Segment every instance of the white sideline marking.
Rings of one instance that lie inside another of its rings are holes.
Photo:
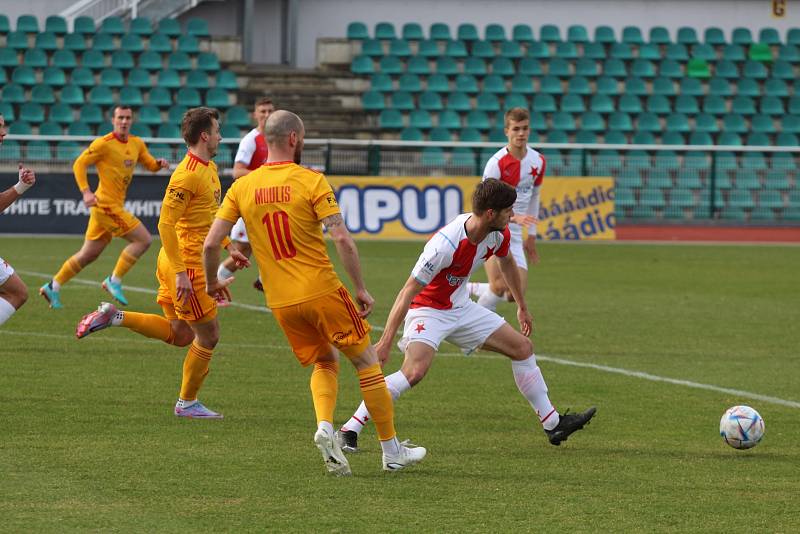
[[[655,375],[648,373],[620,368],[542,355],[537,355],[536,359],[562,365],[584,368],[656,382],[661,382],[690,388],[716,392],[788,407],[800,409],[800,402],[763,395],[746,391]],[[220,350],[229,347],[263,349],[290,350],[288,345],[232,343],[223,341],[219,346]],[[34,332],[0,330],[0,334],[60,339],[76,339],[72,336]],[[484,353],[474,353],[467,358],[494,359],[507,359],[499,354]],[[153,343],[164,344],[157,340],[132,338],[124,340],[124,343]],[[437,352],[438,356],[466,358],[461,352]],[[95,336],[93,340],[119,343],[121,339],[101,336]]]

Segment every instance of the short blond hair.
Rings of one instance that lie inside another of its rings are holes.
[[[529,111],[525,109],[520,107],[510,108],[505,114],[504,117],[504,128],[508,128],[510,121],[521,122],[519,121],[530,120],[530,116]]]

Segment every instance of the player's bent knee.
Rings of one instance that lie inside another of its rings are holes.
[[[519,333],[515,338],[512,348],[512,354],[508,354],[512,359],[520,361],[528,358],[533,352],[533,344],[531,340]]]

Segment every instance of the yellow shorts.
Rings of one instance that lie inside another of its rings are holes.
[[[321,297],[299,304],[272,309],[274,316],[280,325],[301,365],[307,366],[315,362],[318,356],[327,353],[332,345],[349,356],[358,356],[371,344],[369,335],[370,325],[358,315],[358,308],[344,286],[339,289]]]
[[[167,319],[178,319],[195,323],[203,323],[213,320],[217,314],[216,301],[206,293],[204,271],[199,268],[195,269],[187,268],[186,272],[191,281],[194,292],[185,302],[179,302],[177,296],[175,274],[163,249],[159,253],[157,264],[157,276],[159,283],[157,301],[161,306]]]
[[[114,237],[120,237],[126,235],[142,223],[137,217],[120,207],[95,206],[91,208],[89,221],[86,229],[85,239],[90,240],[96,240],[109,241]]]

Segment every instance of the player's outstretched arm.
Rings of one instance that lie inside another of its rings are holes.
[[[368,292],[363,279],[357,247],[344,222],[340,213],[326,217],[322,220],[335,244],[336,249],[345,269],[353,284],[356,291],[356,298],[361,308],[360,315],[365,318],[372,310],[375,301]]]
[[[402,323],[415,296],[420,293],[425,286],[418,281],[413,275],[406,282],[398,294],[387,319],[383,334],[378,342],[375,346],[377,352],[382,363],[387,361],[391,350],[391,346],[398,329]]]
[[[516,263],[511,254],[497,258],[500,269],[513,296],[518,307],[517,314],[522,334],[526,336],[530,335],[532,328],[533,318],[528,310],[524,295],[522,291],[522,285],[518,269]]]
[[[22,163],[19,163],[19,179],[18,183],[0,194],[0,212],[4,211],[9,206],[35,183],[35,173],[31,170],[23,167]]]

